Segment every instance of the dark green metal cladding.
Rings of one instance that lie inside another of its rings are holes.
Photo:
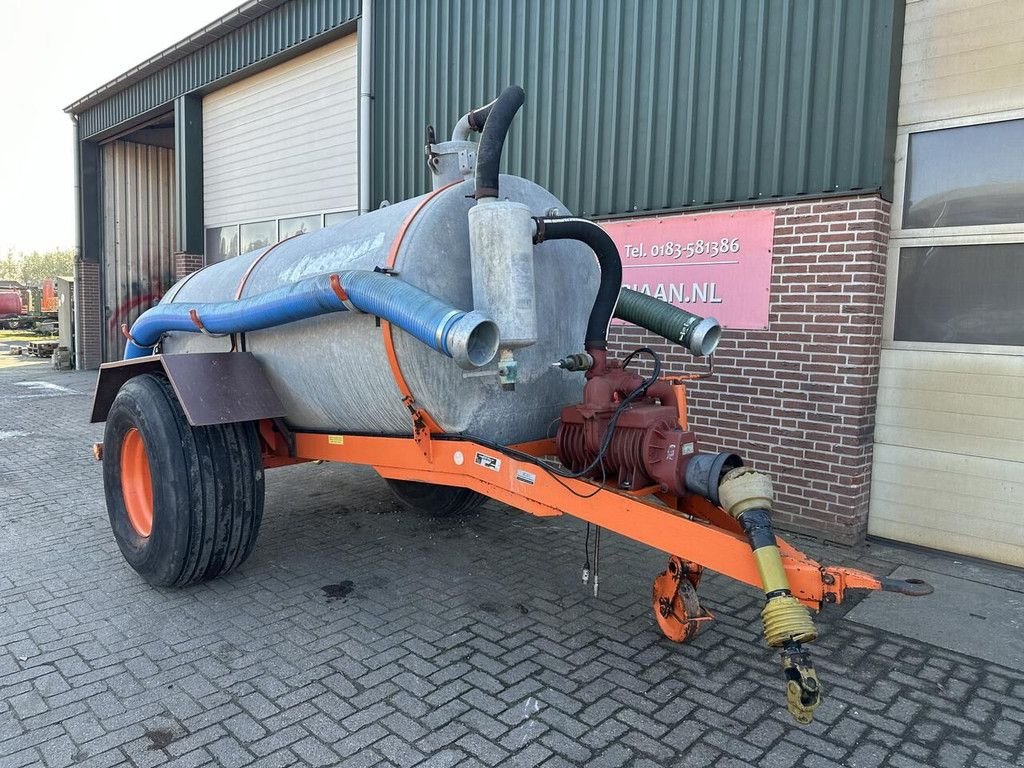
[[[98,93],[96,103],[73,110],[79,115],[81,138],[99,137],[169,106],[178,96],[200,90],[251,67],[257,67],[299,47],[315,43],[316,38],[337,32],[353,23],[360,13],[360,0],[291,0],[164,66],[158,66],[140,79],[104,98]]]
[[[510,83],[522,84],[528,101],[510,134],[502,167],[546,185],[579,214],[604,216],[860,190],[886,190],[886,144],[894,125],[892,62],[898,56],[902,0],[374,0],[373,198],[399,200],[429,189],[422,149],[425,124],[432,123],[443,137],[462,113],[487,101]]]
[[[91,141],[80,141],[77,158],[79,164],[78,175],[79,182],[78,199],[76,203],[79,207],[79,256],[83,261],[101,262],[101,242],[102,212],[100,199],[101,195],[101,162],[99,145]]]
[[[195,94],[178,97],[175,101],[175,173],[177,205],[177,242],[179,251],[192,254],[204,253],[203,202],[202,98]]]

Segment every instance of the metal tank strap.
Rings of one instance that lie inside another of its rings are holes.
[[[422,433],[435,434],[444,432],[429,413],[416,405],[415,398],[401,370],[395,351],[392,326],[388,321],[381,319],[380,322],[386,354],[395,382],[402,396],[402,401],[409,410],[413,420],[414,434],[423,448],[420,437]],[[389,249],[385,264],[385,269],[392,270],[396,263],[398,254],[408,229],[418,214],[438,195],[462,182],[458,180],[435,190],[426,195],[407,216],[401,225]]]
[[[275,243],[270,245],[252,261],[243,274],[236,292],[235,299],[237,301],[241,299],[245,287],[249,278],[256,267],[270,252],[283,243],[300,236],[305,233],[299,232]],[[238,351],[239,347],[236,334],[231,334],[231,352]],[[244,334],[243,336],[243,345],[244,343]]]
[[[306,233],[299,232],[269,246],[252,261],[242,276],[235,295],[235,300],[241,300],[243,292],[249,278],[256,267],[269,253],[282,244]]]

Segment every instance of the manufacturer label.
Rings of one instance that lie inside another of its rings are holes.
[[[536,474],[521,469],[516,471],[516,480],[531,485],[535,484],[536,478]]]
[[[695,444],[692,442],[682,444],[682,454],[687,455],[693,454],[695,449]]]
[[[478,452],[475,455],[475,462],[476,464],[494,471],[499,471],[501,466],[501,459]]]
[[[340,435],[328,435],[328,443],[332,445],[344,445],[344,436]]]

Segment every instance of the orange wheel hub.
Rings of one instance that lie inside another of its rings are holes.
[[[669,562],[668,568],[654,580],[652,605],[656,621],[665,636],[676,642],[686,642],[694,637],[713,620],[713,616],[700,605],[695,588],[700,579],[701,571],[700,567],[673,556]]]
[[[129,521],[136,533],[143,537],[147,537],[151,534],[153,521],[153,497],[151,473],[142,438],[138,430],[132,426],[124,436],[121,448],[121,478],[122,492]]]

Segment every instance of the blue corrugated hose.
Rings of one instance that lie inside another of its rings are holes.
[[[330,273],[304,279],[256,296],[228,302],[191,304],[184,302],[161,303],[144,312],[133,324],[124,354],[125,360],[150,355],[162,335],[168,332],[200,332],[191,315],[193,309],[205,329],[212,334],[240,333],[264,329],[333,312],[349,309],[332,288]],[[448,334],[456,322],[467,314],[407,283],[382,273],[355,270],[336,273],[352,306],[361,311],[384,319],[412,335],[425,344],[450,357]]]

